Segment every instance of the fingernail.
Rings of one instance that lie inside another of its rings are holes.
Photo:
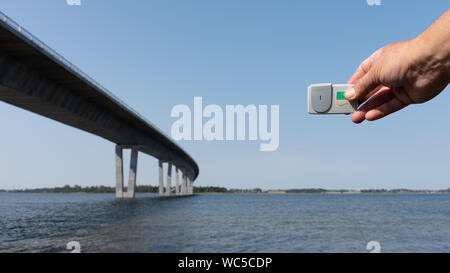
[[[355,92],[354,88],[352,88],[348,89],[345,93],[345,97],[348,99],[352,99],[354,97],[355,93]]]

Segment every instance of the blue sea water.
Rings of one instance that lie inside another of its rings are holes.
[[[450,252],[450,194],[284,194],[279,195],[259,194],[215,194],[178,198],[159,198],[155,195],[140,194],[136,200],[115,200],[112,194],[9,194],[0,194],[0,252],[70,252],[65,248],[69,241],[79,241],[82,252],[367,252],[367,242],[376,241],[381,245],[381,252]]]

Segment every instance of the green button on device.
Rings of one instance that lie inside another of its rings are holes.
[[[343,91],[337,91],[337,100],[346,100],[345,96],[344,95],[345,92]]]

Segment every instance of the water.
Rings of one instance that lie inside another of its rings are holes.
[[[135,201],[125,200],[118,201],[110,194],[0,194],[0,252],[68,252],[65,245],[70,241],[79,241],[82,252],[368,252],[365,247],[369,241],[379,241],[382,252],[450,252],[450,195],[441,194],[425,195],[418,194],[384,195],[380,194],[366,195],[306,195],[302,194],[276,195],[227,195],[215,194],[190,197],[162,199],[152,195],[139,195]]]

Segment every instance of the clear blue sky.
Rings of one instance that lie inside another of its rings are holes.
[[[311,116],[306,114],[306,88],[311,83],[326,82],[345,83],[362,60],[378,48],[388,43],[412,38],[419,34],[449,7],[449,1],[414,1],[382,0],[382,6],[368,6],[365,0],[328,1],[268,0],[189,0],[183,1],[161,0],[155,1],[83,0],[80,7],[68,6],[65,0],[2,0],[0,9],[17,21],[169,134],[174,119],[170,117],[171,108],[177,104],[193,105],[193,96],[203,96],[204,104],[276,104],[280,105],[280,146],[277,152],[259,152],[259,142],[178,142],[199,162],[201,173],[196,185],[215,185],[236,188],[314,188],[341,189],[394,188],[437,189],[450,187],[448,167],[450,148],[450,98],[447,89],[433,101],[423,105],[412,106],[385,119],[360,125],[352,124],[349,116]],[[72,185],[114,185],[114,144],[92,135],[0,102],[0,188],[12,189]],[[138,166],[138,184],[157,184],[157,161],[141,153]]]

